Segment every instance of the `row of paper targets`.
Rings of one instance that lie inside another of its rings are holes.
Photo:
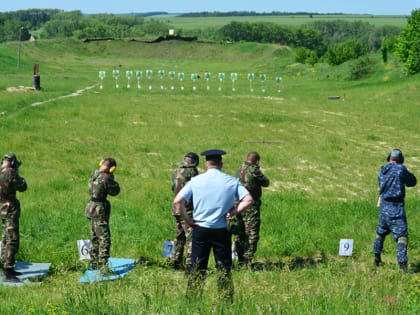
[[[127,88],[131,88],[131,82],[136,80],[138,89],[142,89],[142,84],[146,85],[149,90],[153,89],[154,78],[158,78],[161,90],[165,89],[164,82],[169,83],[169,89],[174,90],[176,84],[181,90],[185,90],[186,74],[182,72],[169,71],[166,76],[165,70],[157,70],[157,77],[153,70],[136,70],[138,71],[127,70],[125,73],[125,77],[127,81]],[[206,83],[206,89],[210,91],[212,82],[217,81],[217,89],[221,91],[228,75],[232,85],[232,91],[236,90],[235,85],[238,80],[238,73],[233,72],[229,75],[224,72],[218,72],[215,77],[209,72],[204,72],[204,79]],[[267,80],[267,75],[263,73],[257,75],[251,72],[246,75],[249,84],[249,88],[252,93],[254,90],[254,81],[259,80],[263,92],[265,92],[265,84]],[[119,89],[120,85],[121,75],[120,70],[112,70],[112,76],[115,81],[115,87]],[[197,83],[201,76],[197,73],[191,73],[190,78],[193,90],[197,89]],[[100,89],[103,89],[103,82],[106,77],[106,71],[99,71]],[[279,93],[282,77],[277,76],[273,78]]]

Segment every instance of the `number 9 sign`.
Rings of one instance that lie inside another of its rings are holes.
[[[342,256],[352,256],[353,246],[354,240],[350,239],[342,239],[340,240],[339,255]]]

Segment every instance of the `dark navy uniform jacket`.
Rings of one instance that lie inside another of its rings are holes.
[[[403,215],[400,213],[393,213],[403,211],[403,207],[405,195],[405,187],[412,187],[416,185],[417,181],[415,176],[410,172],[407,169],[403,164],[394,163],[390,162],[382,166],[378,176],[379,186],[379,192],[381,201],[380,204],[380,208],[381,212],[384,212],[391,216],[395,216],[397,217]]]

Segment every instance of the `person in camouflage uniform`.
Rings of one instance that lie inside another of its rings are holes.
[[[2,249],[1,256],[3,264],[3,269],[4,281],[9,282],[21,282],[17,277],[20,273],[14,270],[15,264],[15,256],[18,252],[20,239],[19,234],[19,221],[21,209],[19,200],[16,197],[16,191],[23,192],[27,189],[27,184],[24,178],[19,176],[18,169],[21,164],[14,153],[8,153],[4,155],[1,163],[0,172],[0,203],[2,226]]]
[[[373,251],[375,256],[374,263],[377,267],[381,265],[381,255],[385,238],[388,234],[392,232],[394,239],[397,243],[397,260],[402,271],[407,273],[408,269],[407,247],[408,241],[407,220],[404,206],[405,192],[405,187],[412,187],[416,185],[417,181],[415,176],[403,165],[404,161],[403,153],[398,149],[392,150],[387,159],[388,163],[382,166],[378,175],[379,189],[379,198],[378,202],[379,210],[379,217]]]
[[[184,248],[186,248],[186,272],[191,268],[192,240],[192,228],[181,218],[181,214],[177,212],[172,207],[172,215],[174,216],[176,225],[175,232],[175,246],[173,263],[173,267],[176,271],[181,268],[183,264],[183,258]],[[197,154],[193,152],[190,152],[185,155],[183,160],[178,167],[173,173],[171,178],[172,180],[172,190],[175,195],[181,190],[190,179],[198,174],[197,167],[199,163],[199,158]],[[187,204],[186,207],[188,215],[192,216],[193,212],[193,203],[191,199]]]
[[[237,217],[237,233],[235,241],[235,247],[240,265],[246,265],[251,262],[256,252],[260,234],[259,236],[261,222],[260,209],[261,205],[262,187],[269,187],[269,180],[262,172],[259,165],[260,157],[257,152],[250,152],[247,156],[246,160],[237,171],[237,177],[240,181],[250,193],[253,199],[253,204],[242,214]]]
[[[89,252],[92,262],[91,269],[99,269],[105,272],[109,272],[108,265],[108,260],[110,256],[111,238],[109,223],[111,208],[111,204],[107,199],[107,195],[115,196],[119,194],[120,190],[120,186],[114,179],[114,175],[113,174],[116,169],[117,164],[114,158],[109,157],[100,162],[99,169],[95,170],[91,175],[88,184],[90,199],[85,209],[86,216],[90,222],[90,232],[91,236],[90,241],[90,248]]]

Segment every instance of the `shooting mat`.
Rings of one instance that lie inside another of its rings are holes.
[[[4,282],[2,275],[0,278],[0,284],[4,285],[13,286],[20,286],[37,283],[40,284],[47,274],[50,268],[51,263],[38,263],[24,262],[16,261],[15,271],[23,273],[21,274],[23,275],[17,276],[22,282],[18,283]]]
[[[110,270],[116,274],[109,275],[105,275],[105,276],[101,274],[100,270],[94,270],[90,269],[86,271],[84,275],[80,277],[79,282],[85,283],[103,281],[113,280],[122,278],[130,272],[134,267],[135,263],[135,259],[125,258],[109,258],[108,262]]]

